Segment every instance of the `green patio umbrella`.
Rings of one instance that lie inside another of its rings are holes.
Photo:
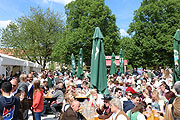
[[[76,71],[76,65],[74,55],[72,52],[71,59],[72,71],[72,76],[75,75]]]
[[[115,55],[116,54],[112,53],[111,61],[110,74],[111,75],[116,74],[117,73],[117,69],[115,61]]]
[[[122,76],[120,75],[124,74],[124,58],[123,60],[124,55],[122,49],[120,49],[119,57],[120,63],[120,68],[119,75]]]
[[[82,48],[80,48],[79,57],[78,64],[78,68],[76,76],[82,79],[83,75],[83,52]]]
[[[91,86],[92,88],[96,88],[100,94],[101,93],[103,94],[107,94],[109,93],[107,87],[107,72],[105,56],[104,51],[104,38],[101,32],[99,27],[96,27],[95,32],[93,37],[93,41],[91,61]]]
[[[180,62],[179,58],[180,54],[180,30],[177,30],[174,36],[174,38],[175,38],[173,43],[174,53],[174,62],[173,77],[173,85],[176,81],[180,81]]]

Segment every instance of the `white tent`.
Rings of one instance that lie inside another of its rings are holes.
[[[8,76],[12,73],[10,72],[15,72],[19,71],[23,72],[27,74],[32,71],[40,72],[41,68],[42,68],[39,64],[35,63],[34,63],[30,61],[25,60],[11,56],[3,54],[0,53],[0,72],[1,76],[3,74],[7,76]]]
[[[7,65],[20,66],[25,66],[25,60],[21,59],[11,56],[3,54],[0,53],[0,57],[2,60],[1,61],[1,65]]]

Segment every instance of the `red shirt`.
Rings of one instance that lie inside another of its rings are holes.
[[[43,91],[41,88],[41,91],[38,90],[34,92],[33,97],[33,105],[32,105],[34,113],[35,112],[42,112],[44,107],[43,95]]]
[[[137,92],[133,89],[134,88],[128,87],[125,92],[128,91],[129,91],[133,94]]]

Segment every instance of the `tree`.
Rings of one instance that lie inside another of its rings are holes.
[[[144,59],[139,59],[137,56],[137,54],[140,54],[141,56],[141,53],[139,49],[135,44],[135,42],[132,38],[128,37],[122,37],[120,41],[120,45],[117,47],[118,50],[122,49],[124,54],[124,60],[125,58],[128,62],[128,64],[134,66],[132,67],[137,67],[143,60]],[[119,53],[118,54],[119,56]]]
[[[70,57],[72,53],[74,53],[76,59],[78,56],[79,48],[84,47],[83,49],[83,53],[85,61],[89,66],[90,64],[90,59],[92,47],[92,40],[95,28],[95,27],[99,26],[105,38],[104,42],[105,44],[105,54],[107,55],[111,55],[113,51],[117,52],[120,51],[115,49],[119,42],[119,30],[117,26],[116,25],[116,19],[114,14],[112,14],[111,10],[105,5],[104,0],[75,0],[77,1],[73,1],[65,6],[65,12],[67,17],[66,24],[66,31],[65,31],[63,39],[62,40],[58,41],[57,45],[54,49],[55,52],[53,54],[55,58],[60,58],[60,57],[66,62],[70,61]],[[58,51],[63,51],[63,52],[59,54]],[[66,45],[63,44],[66,43]]]
[[[52,49],[56,43],[58,39],[60,39],[62,33],[64,29],[64,26],[62,18],[64,18],[58,13],[56,13],[48,8],[45,12],[39,7],[35,8],[31,7],[28,15],[22,16],[15,21],[15,23],[11,22],[6,28],[2,29],[2,34],[1,41],[4,47],[9,48],[11,48],[14,52],[19,53],[19,51],[21,51],[19,55],[21,55],[21,57],[26,58],[31,61],[40,64],[45,68],[47,62],[52,60],[51,53],[52,55]]]
[[[158,66],[167,65],[172,66],[173,62],[173,37],[176,31],[176,30],[180,28],[180,3],[179,5],[180,0],[143,0],[139,9],[135,11],[134,16],[133,22],[131,24],[130,22],[130,27],[128,31],[132,36],[133,34],[132,38],[137,49],[133,54],[136,55],[137,59],[138,59],[142,61],[136,65],[141,66],[147,67],[145,66]]]

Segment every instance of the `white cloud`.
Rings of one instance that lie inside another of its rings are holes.
[[[120,29],[121,36],[129,36],[129,35],[126,31],[125,29]]]
[[[4,28],[8,26],[7,25],[12,21],[10,20],[6,20],[8,21],[0,21],[0,28]]]
[[[65,5],[75,0],[43,0],[44,3],[53,2],[59,3]]]

